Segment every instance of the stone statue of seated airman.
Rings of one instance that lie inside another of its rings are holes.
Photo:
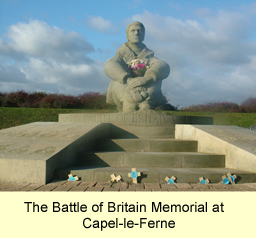
[[[139,22],[134,22],[127,26],[126,31],[128,42],[124,43],[122,47],[117,50],[116,56],[106,62],[104,69],[106,74],[111,80],[107,94],[107,103],[115,105],[120,112],[128,112],[140,110],[152,110],[156,107],[163,104],[163,98],[161,88],[162,80],[168,77],[170,70],[169,64],[155,57],[153,51],[148,49],[145,44],[142,43],[145,35],[145,29],[143,24]]]

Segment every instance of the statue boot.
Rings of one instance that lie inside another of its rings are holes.
[[[149,101],[147,100],[145,101],[143,101],[143,102],[139,104],[139,108],[141,109],[139,109],[140,111],[145,110],[151,110],[151,106]]]

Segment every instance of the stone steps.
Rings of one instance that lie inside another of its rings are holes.
[[[158,167],[187,168],[208,168],[225,167],[225,156],[212,154],[193,152],[128,152],[91,152],[80,154],[77,163],[81,166],[93,166],[130,167]]]
[[[140,152],[196,152],[198,144],[197,141],[182,140],[172,139],[100,139],[96,141],[94,150],[97,151],[119,151]]]
[[[230,172],[237,175],[236,183],[246,183],[255,182],[256,180],[255,174],[245,171],[236,170],[225,168],[157,168],[141,167],[137,167],[136,170],[141,173],[141,177],[138,177],[138,183],[142,182],[145,183],[166,183],[165,179],[166,177],[177,176],[177,183],[199,183],[199,178],[203,176],[204,177],[210,179],[211,183],[218,183],[222,181],[222,176]],[[132,182],[132,179],[127,176],[131,172],[131,168],[125,167],[98,167],[80,166],[76,166],[78,167],[73,167],[62,169],[57,170],[55,174],[56,179],[67,179],[67,174],[71,173],[78,176],[82,181],[103,182],[107,182],[111,180],[110,175],[114,173],[116,175],[121,175],[124,181]]]
[[[122,175],[124,181],[133,181],[128,175],[133,167],[143,175],[138,180],[139,183],[166,183],[165,178],[173,176],[177,177],[177,183],[199,183],[199,177],[209,178],[212,183],[217,183],[222,181],[222,176],[230,172],[239,176],[235,183],[252,182],[256,182],[256,175],[253,173],[225,168],[225,156],[221,155],[197,152],[197,141],[172,139],[164,137],[165,138],[151,139],[146,138],[140,139],[136,138],[108,139],[97,139],[94,144],[93,151],[89,152],[85,152],[77,154],[77,166],[57,170],[55,173],[55,179],[67,179],[67,174],[77,175],[82,181],[105,182],[110,181],[110,174]]]
[[[225,167],[225,156],[197,152],[197,142],[195,141],[170,139],[102,139],[95,142],[94,152],[88,152],[80,154],[77,159],[77,164],[81,166],[124,167],[147,167],[151,168],[154,167],[163,168],[167,167],[178,168],[193,168],[197,167],[201,168],[214,167]]]

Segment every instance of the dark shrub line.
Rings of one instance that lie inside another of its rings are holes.
[[[90,92],[75,96],[60,94],[49,94],[42,92],[27,93],[23,90],[9,93],[0,93],[0,107],[12,107],[35,108],[45,108],[68,109],[111,109],[109,110],[115,109],[115,106],[106,103],[106,94],[102,94],[97,92]],[[175,111],[178,109],[167,102],[168,101],[164,95],[163,97],[164,104],[156,108],[159,110],[164,110]]]
[[[185,107],[182,111],[201,112],[222,112],[241,113],[255,113],[256,111],[256,98],[254,98],[250,97],[239,105],[235,103],[229,102],[217,102],[202,104],[196,105],[192,105],[188,107]]]
[[[14,92],[8,93],[4,93],[0,92],[0,107],[14,107],[37,108],[47,108],[70,109],[115,109],[115,106],[106,103],[106,94],[102,94],[97,92],[89,92],[76,96],[60,94],[49,94],[42,92],[38,92],[28,93],[22,90]],[[223,112],[246,113],[256,113],[256,98],[250,97],[243,102],[239,105],[235,103],[229,102],[216,102],[208,103],[204,104],[194,105],[180,109],[181,111],[202,112]],[[161,110],[172,111],[177,111],[179,106],[175,107],[168,103],[168,101],[164,95],[163,98],[164,104],[155,109]]]
[[[82,109],[114,109],[115,107],[106,103],[106,94],[91,92],[86,93],[76,96],[67,95],[61,94],[49,94],[41,92],[28,93],[22,90],[17,92],[5,93],[0,93],[0,107],[14,107],[37,108],[56,108],[61,109],[65,108]]]

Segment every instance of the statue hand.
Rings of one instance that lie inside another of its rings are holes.
[[[133,88],[139,87],[144,85],[147,84],[148,81],[147,78],[143,77],[138,77],[131,79],[128,81],[127,82],[130,87]]]

